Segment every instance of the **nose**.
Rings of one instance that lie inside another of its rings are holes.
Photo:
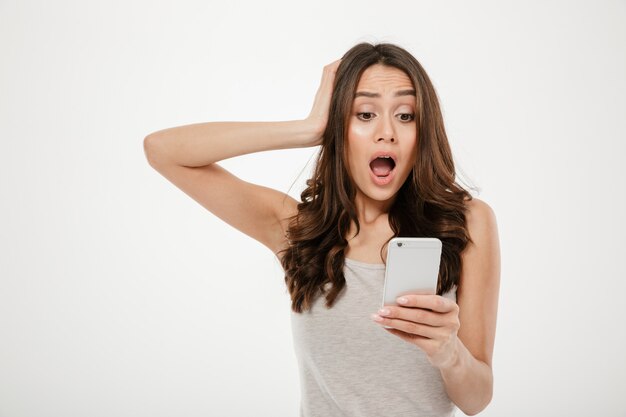
[[[380,117],[381,122],[379,124],[379,132],[377,135],[377,141],[386,141],[395,142],[393,126],[392,122],[389,119],[389,117]]]

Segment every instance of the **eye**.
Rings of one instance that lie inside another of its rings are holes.
[[[372,114],[374,113],[368,112],[360,112],[362,113],[357,113],[357,117],[361,116],[362,115],[367,115],[371,117],[363,118],[360,118],[360,120],[368,121],[372,119]]]
[[[409,118],[408,119],[404,118],[401,120],[406,121],[413,121],[415,118],[415,114],[411,113],[403,113],[400,115],[402,119],[402,116],[409,116]]]

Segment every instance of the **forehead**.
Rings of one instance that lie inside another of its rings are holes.
[[[386,66],[381,64],[376,64],[367,68],[362,74],[357,85],[357,91],[362,90],[367,90],[385,93],[402,88],[412,88],[413,86],[412,81],[405,72],[395,67]]]

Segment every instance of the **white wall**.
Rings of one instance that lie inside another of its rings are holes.
[[[425,67],[438,90],[456,163],[496,212],[501,239],[502,279],[494,360],[495,394],[483,416],[557,416],[626,415],[624,377],[626,373],[624,237],[626,233],[623,160],[626,153],[626,5],[624,1],[474,2],[277,2],[135,1],[89,2],[65,1],[0,2],[0,389],[0,417],[61,416],[297,416],[299,401],[298,373],[292,348],[288,298],[280,266],[268,249],[215,217],[149,167],[142,150],[145,135],[166,127],[216,120],[291,120],[307,117],[324,67],[360,41],[394,42],[410,50]],[[246,180],[276,188],[298,198],[317,148],[252,154],[223,161],[223,166]]]

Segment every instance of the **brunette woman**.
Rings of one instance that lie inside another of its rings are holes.
[[[491,402],[493,388],[492,355],[494,345],[500,273],[500,254],[495,214],[488,204],[472,196],[456,182],[456,172],[436,92],[422,65],[407,51],[397,45],[360,43],[346,52],[342,58],[326,66],[309,116],[302,120],[274,122],[207,122],[165,129],[146,136],[143,145],[150,165],[216,216],[269,248],[281,262],[292,303],[291,313],[294,342],[300,370],[301,416],[453,416],[457,407],[470,416],[481,411]],[[384,311],[378,311],[382,294],[387,244],[392,237],[437,237],[443,244],[437,295],[409,295]],[[315,171],[298,201],[282,192],[239,179],[216,163],[220,160],[254,152],[320,145]]]

